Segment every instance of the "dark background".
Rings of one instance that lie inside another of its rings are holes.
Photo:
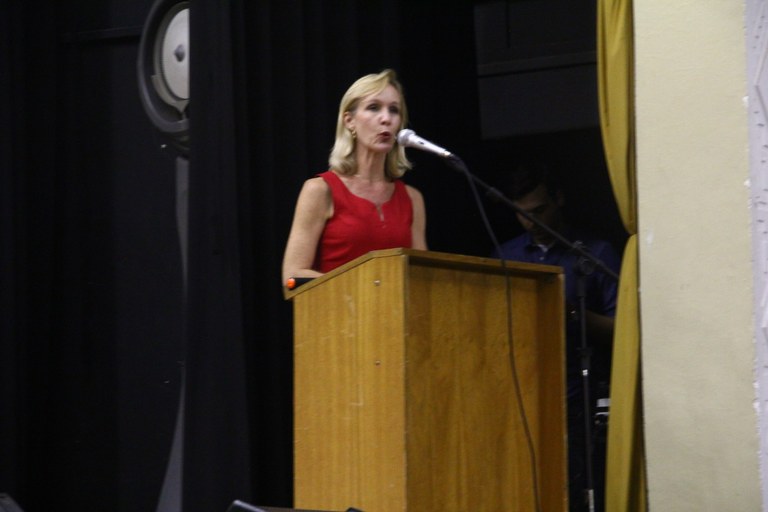
[[[292,483],[291,452],[291,306],[281,298],[280,263],[296,196],[303,180],[325,169],[341,95],[356,77],[388,67],[396,69],[405,88],[413,130],[459,155],[475,175],[497,187],[518,160],[542,159],[562,174],[573,220],[601,230],[619,245],[623,239],[604,165],[597,117],[594,0],[447,1],[193,0],[191,10],[191,75],[188,281],[185,289],[176,212],[177,148],[148,120],[138,94],[137,59],[143,27],[154,1],[148,0],[0,1],[0,493],[10,493],[25,511],[147,511],[156,509],[169,460],[182,382],[186,374],[183,477],[184,510],[224,511],[234,498],[272,506],[291,506]],[[427,206],[429,246],[431,250],[485,256],[493,249],[466,179],[431,154],[408,152],[417,166],[405,178],[423,192]],[[496,235],[502,241],[520,230],[505,206],[486,204]]]

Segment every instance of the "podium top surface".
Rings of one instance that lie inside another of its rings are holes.
[[[335,276],[348,271],[373,259],[399,256],[407,258],[410,264],[471,269],[477,271],[491,272],[501,274],[508,270],[516,274],[549,274],[556,275],[563,274],[562,267],[556,266],[513,261],[504,261],[497,259],[432,251],[402,248],[396,248],[372,251],[341,266],[292,290],[284,289],[284,298],[289,300],[297,295],[305,292],[331,279]]]

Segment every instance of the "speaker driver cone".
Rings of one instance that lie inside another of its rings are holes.
[[[189,95],[189,1],[157,0],[153,6],[147,19],[142,35],[138,58],[138,72],[140,96],[145,110],[150,119],[159,130],[170,138],[172,143],[183,153],[188,153],[189,133],[189,119],[188,115]]]

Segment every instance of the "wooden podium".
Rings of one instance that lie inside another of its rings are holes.
[[[541,511],[567,511],[567,487],[563,275],[559,267],[506,262],[506,271],[499,260],[407,249],[374,251],[286,294],[294,309],[294,507],[341,511],[353,506],[366,512],[520,512],[536,510],[534,489],[538,489]]]

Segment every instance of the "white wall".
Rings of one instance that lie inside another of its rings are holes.
[[[757,416],[754,408],[755,392],[749,190],[748,114],[745,101],[747,88],[743,0],[635,0],[636,85],[640,270],[644,407],[650,511],[761,511]]]

